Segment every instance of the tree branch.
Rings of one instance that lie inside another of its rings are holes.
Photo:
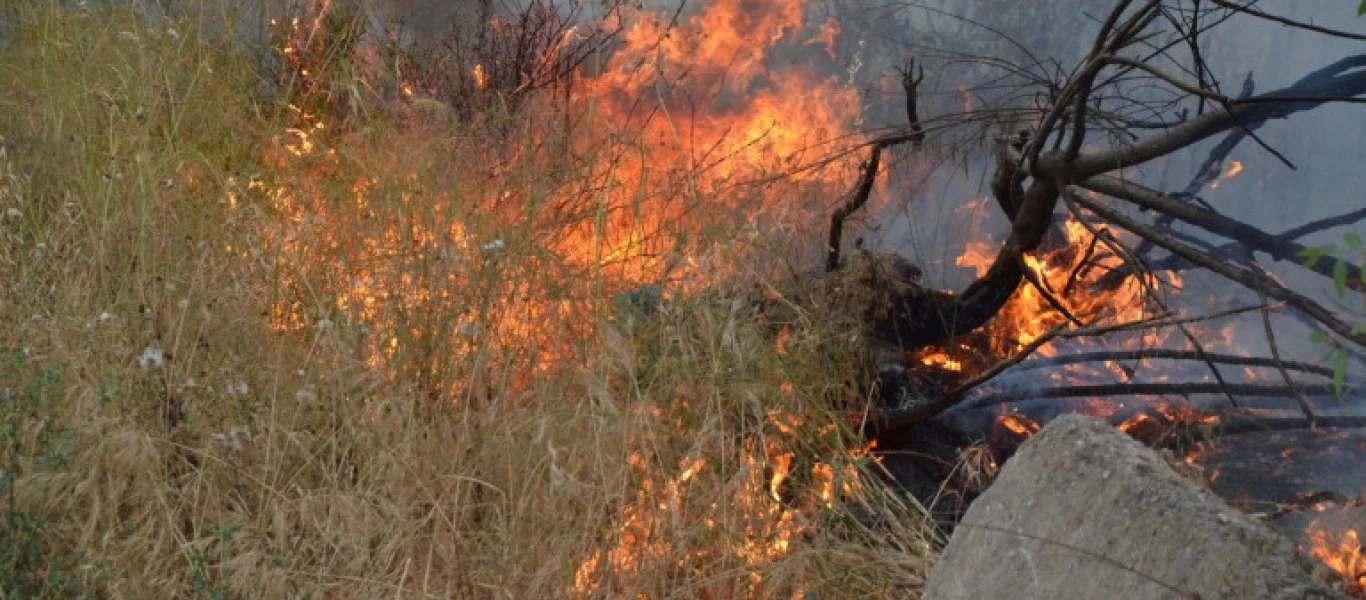
[[[1299,309],[1338,335],[1366,348],[1366,333],[1354,332],[1350,326],[1324,307],[1304,296],[1288,289],[1269,277],[1217,261],[1198,251],[1128,217],[1103,203],[1088,198],[1070,189],[1063,189],[1069,199],[1110,222],[1141,236],[1197,265],[1233,281],[1249,289],[1266,295]]]
[[[1071,165],[1071,175],[1079,180],[1106,172],[1140,164],[1190,145],[1206,138],[1241,125],[1248,125],[1264,120],[1285,118],[1293,114],[1332,101],[1366,94],[1366,70],[1352,71],[1366,65],[1366,54],[1343,59],[1311,74],[1292,86],[1236,102],[1229,108],[1217,108],[1206,114],[1171,128],[1161,134],[1126,147],[1080,156]]]
[[[1136,183],[1104,175],[1096,175],[1077,184],[1086,189],[1105,194],[1177,218],[1211,232],[1239,242],[1249,248],[1266,253],[1278,261],[1300,261],[1304,246],[1198,206],[1184,202]],[[1331,256],[1325,256],[1307,268],[1328,278],[1334,278],[1334,272],[1338,263],[1343,263],[1349,273],[1347,287],[1360,292],[1366,292],[1366,284],[1362,280],[1362,268],[1348,261]]]

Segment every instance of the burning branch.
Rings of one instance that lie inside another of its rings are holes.
[[[1161,296],[1145,257],[1149,247],[1162,247],[1179,260],[1226,278],[1252,291],[1284,303],[1343,338],[1366,348],[1366,336],[1319,303],[1286,287],[1252,261],[1251,252],[1263,252],[1278,261],[1299,261],[1306,248],[1297,237],[1366,217],[1364,210],[1305,225],[1276,236],[1200,204],[1195,194],[1208,185],[1238,141],[1251,137],[1293,169],[1293,165],[1252,133],[1263,124],[1332,102],[1366,102],[1366,55],[1350,56],[1314,71],[1285,88],[1254,96],[1250,74],[1236,98],[1221,93],[1207,74],[1195,38],[1202,29],[1178,27],[1196,63],[1196,80],[1192,83],[1153,65],[1171,44],[1139,59],[1129,55],[1132,49],[1153,39],[1152,24],[1165,13],[1160,0],[1119,0],[1102,23],[1087,57],[1062,83],[1049,83],[1046,105],[1037,108],[1034,129],[997,139],[995,170],[989,187],[996,204],[1010,221],[1010,233],[980,276],[956,293],[926,288],[911,280],[866,291],[871,304],[861,311],[874,342],[911,351],[940,346],[988,324],[1026,283],[1039,292],[1031,296],[1068,320],[1047,333],[1020,336],[1029,341],[1002,362],[915,406],[897,408],[883,418],[884,427],[921,422],[956,404],[967,391],[1017,364],[1053,338],[1101,335],[1110,328],[1068,308],[1078,280],[1098,266],[1111,272],[1085,282],[1092,286],[1106,281],[1114,287],[1135,281],[1150,300]],[[910,141],[919,147],[925,133],[917,113],[917,87],[923,76],[913,61],[901,74],[907,97],[909,132],[871,141],[871,152],[847,201],[831,216],[825,271],[841,270],[840,249],[845,220],[866,205],[880,168],[883,149]],[[1075,212],[1076,220],[1093,235],[1081,263],[1069,261],[1067,283],[1047,280],[1030,262],[1051,231],[1060,227],[1054,214],[1060,199],[1137,236],[1140,246],[1132,251],[1092,217]],[[1138,105],[1115,90],[1125,78],[1139,77],[1200,103],[1201,114],[1170,124],[1158,122],[1140,128],[1107,104],[1115,98]],[[1164,193],[1124,179],[1118,171],[1137,166],[1228,132],[1183,193]],[[1281,370],[1287,385],[1280,387],[1225,382],[1218,369],[1229,357],[1206,352],[1192,331],[1182,328],[1195,350],[1190,356],[1206,363],[1218,381],[1214,384],[1234,402],[1238,393],[1278,394],[1321,393],[1324,386],[1298,386],[1289,377],[1290,370],[1322,374],[1276,357],[1248,359]],[[1325,257],[1308,268],[1330,278],[1348,269],[1347,288],[1366,293],[1361,266],[1335,257]],[[1129,143],[1085,151],[1092,128],[1119,126]],[[1232,241],[1221,247],[1171,230],[1167,225],[1177,219]],[[1127,202],[1156,215],[1156,226],[1131,217],[1087,191]],[[1128,129],[1157,129],[1145,139],[1133,135]],[[1152,319],[1140,319],[1127,325],[1153,327]],[[1304,401],[1300,403],[1306,418],[1314,418]],[[1127,387],[1129,393],[1160,389]],[[1109,254],[1095,251],[1102,242]]]

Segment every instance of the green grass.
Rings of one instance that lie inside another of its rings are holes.
[[[800,314],[781,349],[745,292],[760,274],[743,270],[665,299],[655,313],[627,315],[611,298],[639,283],[632,267],[586,260],[612,248],[602,233],[625,214],[653,205],[647,195],[606,198],[599,178],[631,157],[573,155],[574,129],[546,127],[560,115],[552,101],[528,101],[515,115],[491,114],[456,123],[433,106],[399,114],[383,110],[336,47],[320,49],[330,68],[323,86],[306,89],[262,81],[260,53],[213,37],[222,25],[195,10],[163,21],[116,9],[67,10],[46,2],[7,2],[0,65],[0,345],[9,361],[1,375],[5,501],[0,580],[7,597],[312,597],[767,596],[862,597],[913,593],[930,560],[918,511],[870,479],[862,442],[839,410],[858,405],[845,333],[821,328],[819,315]],[[662,250],[687,255],[739,237],[743,221],[718,208],[735,200],[694,195],[692,213],[707,216],[694,231],[663,231]],[[876,532],[844,510],[846,501],[880,517]],[[285,101],[317,101],[312,121],[301,122]],[[783,463],[793,470],[779,495],[768,485]],[[828,504],[817,495],[825,484],[838,490]]]

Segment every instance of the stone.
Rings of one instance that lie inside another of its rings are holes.
[[[1076,415],[1061,416],[1024,444],[999,472],[997,479],[971,506],[929,576],[923,597],[928,600],[999,598],[1034,599],[1254,599],[1297,600],[1346,598],[1315,578],[1311,563],[1284,537],[1232,508],[1205,487],[1177,474],[1158,454],[1100,420]]]

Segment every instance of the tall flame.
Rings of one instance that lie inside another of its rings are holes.
[[[836,151],[861,120],[859,95],[833,74],[839,22],[807,23],[805,3],[782,0],[715,0],[676,20],[644,9],[627,9],[620,44],[600,70],[573,74],[566,106],[531,101],[524,109],[526,123],[505,143],[462,137],[452,142],[465,155],[491,158],[467,176],[442,179],[442,190],[424,186],[413,157],[396,149],[427,146],[420,127],[388,133],[392,137],[374,145],[300,106],[296,125],[280,134],[262,162],[277,175],[252,184],[279,219],[259,255],[273,256],[282,290],[271,317],[278,330],[309,330],[322,314],[339,313],[360,323],[367,338],[367,362],[378,372],[423,381],[432,395],[456,402],[489,402],[491,372],[444,377],[442,364],[464,360],[507,370],[512,386],[576,355],[566,347],[596,335],[598,306],[619,293],[664,283],[667,294],[692,288],[738,249],[733,239],[702,246],[691,241],[711,225],[753,222],[761,215],[816,222],[826,209],[802,198],[832,198],[848,184],[854,165],[838,161],[825,170],[805,166]],[[857,489],[853,467],[795,463],[797,415],[780,412],[769,416],[777,437],[748,439],[731,451],[741,472],[725,500],[702,509],[705,528],[734,533],[705,552],[738,559],[755,570],[788,552],[817,512]],[[699,455],[666,464],[639,451],[629,462],[640,485],[617,517],[617,527],[578,566],[571,593],[601,592],[670,556],[669,525],[682,518],[694,483],[716,465]],[[291,21],[283,53],[299,71],[319,72],[306,58],[316,47],[316,27]],[[425,82],[401,80],[398,87],[415,115],[428,108]],[[456,334],[453,348],[433,348],[431,324],[445,324]],[[779,53],[810,58],[783,70],[772,68]],[[475,64],[469,73],[478,89],[490,85],[485,65]],[[800,477],[812,491],[790,498],[791,479]],[[479,289],[492,300],[470,307],[468,288]],[[541,155],[561,151],[575,160],[554,162]],[[788,353],[786,337],[775,348]]]

